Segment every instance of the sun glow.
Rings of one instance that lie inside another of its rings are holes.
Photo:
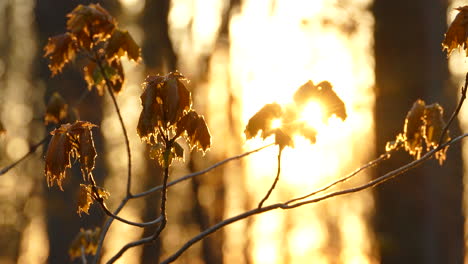
[[[318,128],[322,123],[323,125],[323,119],[324,117],[321,104],[318,102],[309,102],[303,109],[300,114],[300,119],[304,121],[310,126],[316,128]]]
[[[273,119],[270,126],[271,126],[272,129],[280,128],[282,126],[282,122],[281,119]]]

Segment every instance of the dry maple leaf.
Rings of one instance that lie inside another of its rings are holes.
[[[72,242],[68,252],[71,259],[79,258],[82,254],[82,248],[84,253],[90,255],[95,255],[97,250],[98,243],[101,230],[98,226],[93,230],[90,229],[86,230],[81,227],[80,231],[76,236]]]
[[[92,186],[90,185],[80,184],[80,188],[78,200],[78,208],[77,212],[81,217],[81,212],[83,212],[87,214],[89,214],[89,210],[90,206],[93,202],[92,193]]]
[[[452,23],[450,25],[445,35],[444,41],[442,42],[443,50],[446,49],[449,56],[452,51],[460,47],[466,50],[466,56],[468,56],[468,50],[467,46],[468,42],[468,6],[465,6],[456,8],[459,12]]]
[[[68,14],[67,29],[76,36],[80,46],[86,49],[90,49],[92,41],[96,38],[102,41],[108,38],[116,27],[117,23],[113,17],[103,8],[98,4],[89,4],[88,6],[82,5],[78,5],[72,12]]]
[[[281,150],[288,146],[292,148],[294,147],[294,143],[291,137],[283,131],[282,130],[278,128],[279,129],[275,129],[273,132],[275,136],[275,144],[279,146]]]
[[[423,133],[426,143],[428,149],[433,148],[437,148],[444,128],[447,125],[443,119],[443,108],[438,104],[427,105],[424,112],[425,114],[424,122],[425,124]],[[436,159],[438,159],[439,163],[442,164],[446,158],[446,154],[448,147],[436,152]],[[447,131],[442,142],[444,143],[450,140],[449,132]]]
[[[104,93],[107,84],[105,78],[103,74],[99,68],[96,63],[91,61],[83,69],[84,74],[84,78],[88,85],[88,89],[91,90],[95,87],[101,97]],[[107,77],[111,84],[111,88],[115,94],[119,93],[121,91],[125,78],[123,68],[120,60],[116,59],[109,64],[105,64],[103,67],[104,73]]]
[[[211,137],[210,133],[203,116],[199,115],[194,111],[190,111],[180,119],[176,126],[177,127],[176,134],[179,135],[185,135],[191,149],[198,148],[196,149],[205,152],[210,148],[211,144]]]
[[[271,123],[273,119],[280,118],[282,115],[282,109],[280,105],[276,103],[267,104],[262,107],[255,115],[250,118],[245,130],[244,131],[247,139],[255,137],[261,129],[262,133],[261,135],[263,139],[264,139],[272,134]]]
[[[44,119],[45,119],[45,124],[55,123],[59,123],[64,120],[67,116],[68,112],[68,105],[60,94],[56,92],[54,92],[48,102]]]
[[[139,61],[140,57],[140,49],[128,31],[124,30],[117,29],[113,31],[113,32],[109,40],[105,51],[106,57],[110,59],[124,57],[126,54],[128,58],[134,61]]]
[[[144,90],[140,98],[143,108],[139,118],[137,129],[138,134],[141,139],[148,141],[151,135],[157,137],[160,128],[164,130],[170,129],[186,112],[190,110],[192,102],[190,93],[181,81],[186,79],[184,76],[177,72],[172,72],[165,76],[148,76],[143,84]]]
[[[408,112],[405,120],[403,136],[404,136],[405,148],[409,153],[417,158],[419,158],[423,149],[422,145],[423,135],[424,118],[425,108],[425,101],[418,99],[413,105],[409,112]]]
[[[53,186],[55,181],[62,191],[62,183],[65,177],[66,169],[71,167],[71,157],[79,158],[84,179],[88,179],[90,173],[94,167],[96,152],[94,147],[94,143],[92,138],[91,129],[94,125],[88,122],[82,121],[77,121],[73,124],[64,124],[50,133],[53,135],[48,147],[45,158],[45,173],[47,181],[49,187]]]
[[[43,57],[47,57],[50,61],[49,66],[53,76],[60,72],[66,63],[74,59],[77,51],[77,48],[74,41],[73,35],[68,33],[63,34],[48,38],[48,44],[44,48],[45,53]]]

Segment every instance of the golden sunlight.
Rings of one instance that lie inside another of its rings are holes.
[[[300,119],[304,121],[310,126],[316,128],[318,128],[323,122],[323,116],[322,107],[319,102],[309,102],[304,108],[300,114]]]
[[[273,119],[271,123],[271,128],[273,129],[280,128],[282,126],[282,122],[281,119]]]

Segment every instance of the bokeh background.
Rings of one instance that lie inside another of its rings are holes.
[[[214,163],[270,143],[259,140],[245,141],[243,131],[248,119],[267,102],[288,103],[297,88],[308,80],[316,82],[328,80],[346,104],[348,115],[347,121],[331,120],[328,125],[320,125],[317,144],[311,145],[307,140],[295,138],[296,148],[284,150],[281,179],[269,202],[284,201],[307,193],[354,170],[385,151],[385,144],[402,131],[405,114],[418,97],[429,103],[439,102],[445,109],[447,119],[455,107],[468,65],[465,58],[456,52],[448,59],[440,48],[447,25],[457,13],[453,8],[468,3],[464,1],[421,0],[126,0],[83,1],[79,0],[1,0],[0,6],[0,120],[7,132],[0,136],[0,164],[2,168],[18,159],[54,128],[43,123],[46,101],[57,91],[71,104],[77,107],[81,119],[98,125],[94,132],[98,156],[94,174],[99,184],[110,191],[109,208],[115,208],[125,194],[127,160],[122,132],[108,94],[101,97],[94,90],[87,93],[81,70],[84,61],[78,60],[66,66],[62,74],[52,78],[42,53],[48,37],[65,32],[66,14],[79,4],[100,3],[119,21],[120,28],[128,29],[142,49],[143,60],[138,64],[125,61],[126,85],[117,98],[131,139],[134,194],[161,183],[161,173],[155,161],[148,158],[148,148],[135,134],[140,109],[141,84],[147,74],[164,74],[177,69],[190,79],[188,86],[194,97],[194,108],[205,116],[212,135],[212,149],[205,155],[187,153],[185,162],[178,162],[171,170],[171,180],[204,168]],[[253,217],[229,226],[198,243],[180,257],[178,263],[465,263],[466,207],[465,167],[468,150],[465,143],[450,147],[447,160],[442,167],[433,160],[377,188],[286,211],[276,211]],[[73,166],[64,184],[65,191],[47,187],[43,171],[44,147],[0,178],[0,263],[71,263],[67,251],[71,242],[80,229],[101,226],[107,217],[94,205],[88,215],[77,216],[76,205],[80,175],[78,166]],[[168,213],[169,223],[158,243],[130,249],[117,263],[158,263],[197,233],[223,219],[255,207],[273,182],[276,171],[276,149],[267,149],[169,189]],[[105,241],[103,261],[109,259],[125,244],[152,232],[114,221]],[[120,216],[136,221],[153,219],[158,216],[159,196],[154,195],[128,203]],[[370,180],[411,160],[407,153],[397,153],[390,159],[339,188],[345,188]],[[452,136],[468,129],[467,112],[463,111],[451,130]]]

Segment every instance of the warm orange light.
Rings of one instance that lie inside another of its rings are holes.
[[[305,106],[300,114],[301,118],[300,119],[304,121],[309,125],[315,128],[324,122],[322,122],[323,114],[322,107],[319,102],[312,101],[314,102],[310,102]]]

